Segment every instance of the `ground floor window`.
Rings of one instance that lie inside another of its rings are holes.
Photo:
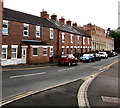
[[[2,57],[1,55],[2,59],[7,59],[7,48],[2,48]]]
[[[33,56],[38,56],[38,48],[33,48]]]
[[[47,48],[43,48],[43,56],[47,56]]]
[[[11,50],[12,54],[11,58],[12,57],[13,58],[17,58],[17,48],[12,48],[12,52]]]
[[[50,57],[54,56],[53,55],[53,48],[50,48]]]

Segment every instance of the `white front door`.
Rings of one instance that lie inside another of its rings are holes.
[[[22,63],[25,64],[26,64],[27,56],[27,46],[22,46]]]

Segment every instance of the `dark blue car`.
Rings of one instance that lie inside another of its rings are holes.
[[[91,54],[84,54],[84,55],[80,57],[80,61],[83,62],[94,62],[95,61],[95,57]]]

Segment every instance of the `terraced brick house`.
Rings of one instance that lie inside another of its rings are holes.
[[[112,38],[106,35],[106,34],[105,30],[100,27],[97,26],[90,23],[87,23],[89,24],[82,26],[84,27],[79,27],[82,29],[88,34],[90,35],[92,40],[91,41],[92,51],[96,51],[109,50],[114,50],[114,38]]]
[[[66,25],[64,20],[66,19],[62,18],[58,21],[57,22],[57,17],[56,15],[52,15],[50,19],[49,16],[46,11],[42,11],[40,17],[32,15],[17,11],[5,8],[4,7],[3,16],[2,39],[1,65],[4,66],[9,65],[26,64],[32,64],[45,63],[51,61],[56,62],[59,55],[68,53],[77,56],[77,54],[82,54],[80,53],[86,52],[86,53],[91,51],[91,37],[81,30],[78,30],[78,28],[74,26],[72,26],[71,21],[67,21]]]

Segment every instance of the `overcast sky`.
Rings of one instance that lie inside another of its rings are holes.
[[[88,23],[91,23],[96,25],[104,29],[105,29],[109,28],[114,29],[118,28],[118,3],[120,0],[4,0],[4,7],[7,8],[13,9],[19,11],[31,14],[38,16],[39,16],[42,9],[46,10],[48,13],[48,14],[52,15],[54,13],[58,16],[58,20],[62,15],[66,20],[70,19],[73,22],[77,22],[77,24],[82,26]]]

